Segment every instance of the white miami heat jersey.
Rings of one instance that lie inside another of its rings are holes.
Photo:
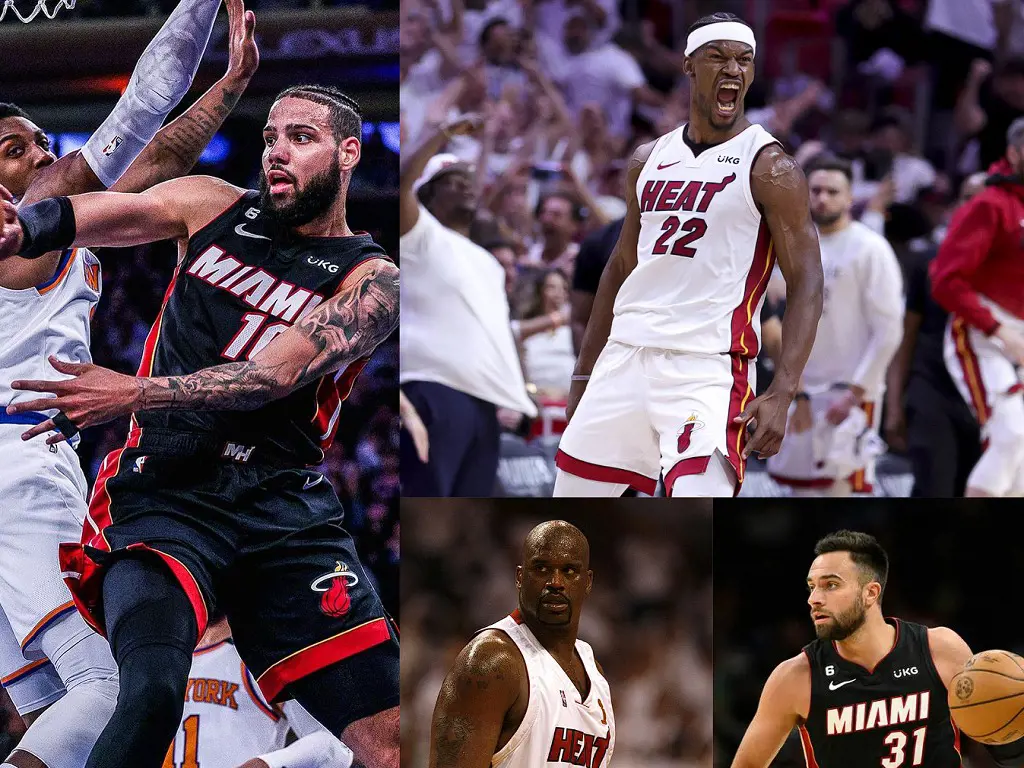
[[[227,640],[196,650],[188,682],[182,722],[162,768],[234,768],[257,756],[284,748],[289,725],[279,709],[270,706],[262,696],[231,641]]]
[[[686,124],[659,138],[638,179],[636,191],[641,220],[637,251],[638,264],[622,285],[615,300],[610,339],[629,345],[692,353],[717,354],[735,353],[748,358],[756,357],[760,344],[760,309],[775,260],[769,230],[754,202],[750,183],[751,167],[762,148],[778,141],[758,125],[752,125],[730,139],[695,156],[683,139]]]
[[[583,662],[590,684],[590,689],[585,701],[559,664],[544,648],[525,624],[520,623],[517,612],[486,628],[503,631],[513,640],[523,655],[529,675],[530,687],[529,701],[523,721],[508,743],[492,757],[491,768],[543,768],[549,766],[584,766],[588,768],[605,768],[610,764],[615,742],[615,727],[609,684],[598,670],[590,645],[577,639],[576,650]]]
[[[36,287],[18,290],[0,287],[0,371],[0,405],[39,398],[38,393],[12,390],[10,384],[15,380],[68,378],[53,369],[47,361],[48,356],[79,363],[91,363],[90,342],[90,322],[93,311],[100,298],[101,278],[99,261],[88,249],[66,249],[62,255],[53,278]]]

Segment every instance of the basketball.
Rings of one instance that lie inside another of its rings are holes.
[[[964,670],[955,675],[948,689],[948,703],[954,721],[963,733],[984,744],[1004,744],[1024,737],[1024,657],[1002,650],[990,650],[977,653],[966,662]]]

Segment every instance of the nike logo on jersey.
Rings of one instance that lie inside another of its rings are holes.
[[[309,489],[319,484],[323,479],[323,475],[318,474],[313,477],[307,478],[304,483],[303,490]]]
[[[662,170],[668,168],[677,164],[682,161],[676,161],[671,163],[663,164],[659,163],[657,167],[658,170]]]
[[[855,681],[855,680],[851,679],[851,680],[844,681],[840,683],[832,682],[829,683],[829,690],[834,691],[846,685]]]
[[[244,227],[245,227],[245,223],[239,223],[235,228],[235,232],[239,235],[250,238],[257,239],[261,239],[270,240],[271,238],[246,231]]]

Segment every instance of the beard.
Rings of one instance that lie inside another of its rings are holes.
[[[295,193],[292,201],[277,203],[271,195],[265,171],[260,172],[259,185],[261,197],[261,206],[268,216],[278,224],[292,228],[304,225],[322,215],[334,204],[341,190],[340,160],[335,156],[332,165],[325,172],[313,176],[301,190],[296,182],[294,186]]]
[[[819,227],[827,227],[837,222],[843,215],[842,211],[834,213],[817,213],[812,210],[811,215],[813,222]]]
[[[859,629],[866,621],[866,611],[862,597],[858,596],[854,605],[846,612],[832,615],[832,622],[828,624],[815,624],[815,633],[819,639],[830,641],[841,641],[846,639]]]

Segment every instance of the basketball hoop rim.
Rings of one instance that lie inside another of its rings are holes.
[[[48,0],[38,0],[34,9],[26,16],[17,8],[17,0],[3,0],[3,5],[0,9],[0,22],[2,22],[6,16],[8,10],[12,10],[14,14],[21,22],[26,24],[32,21],[41,13],[50,20],[54,19],[61,9],[74,9],[77,0],[58,0],[51,11],[47,7]]]

